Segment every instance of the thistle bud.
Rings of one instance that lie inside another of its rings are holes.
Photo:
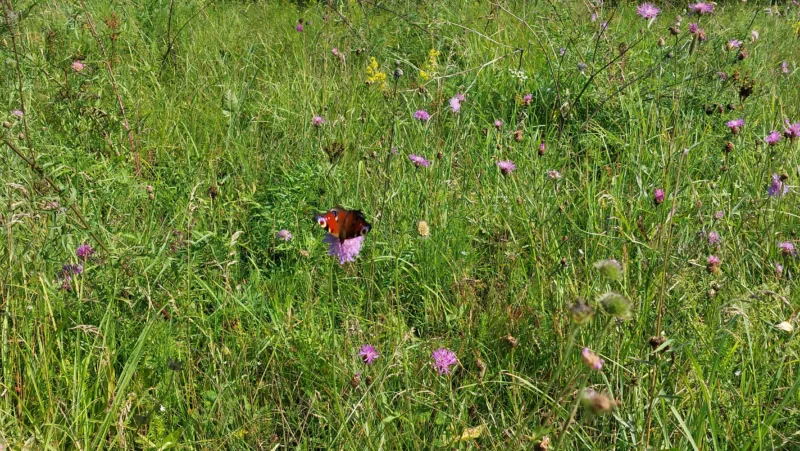
[[[570,306],[569,310],[571,319],[576,325],[580,325],[588,323],[592,318],[594,314],[593,308],[586,303],[583,299],[579,298]]]
[[[603,276],[609,279],[618,281],[622,280],[624,274],[622,266],[617,260],[613,259],[609,259],[607,260],[601,260],[594,263],[593,267],[599,271]]]
[[[626,319],[630,317],[631,311],[630,313],[631,308],[630,303],[623,295],[615,292],[608,292],[598,297],[598,303],[606,313],[620,319]]]
[[[591,389],[586,389],[581,392],[580,400],[585,409],[596,415],[604,414],[610,412],[617,404],[614,400],[603,394],[598,393]]]

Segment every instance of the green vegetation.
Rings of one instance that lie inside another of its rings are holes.
[[[527,449],[796,449],[800,420],[795,243],[800,153],[790,131],[774,146],[760,141],[800,120],[800,7],[786,1],[768,11],[756,2],[720,2],[711,15],[690,15],[683,3],[664,5],[657,19],[640,18],[635,4],[595,6],[591,2],[345,1],[313,2],[24,0],[5,4],[1,38],[0,263],[0,449],[27,449]],[[330,255],[314,216],[336,205],[362,210],[372,227],[355,262],[343,264]],[[458,357],[450,375],[436,372],[431,355],[445,347]],[[362,345],[373,344],[380,356],[367,366],[358,354]],[[511,159],[517,168],[505,175],[496,164]],[[413,165],[411,153],[430,160],[428,168]],[[413,118],[418,109],[431,113],[428,122]],[[732,131],[725,122],[739,118],[746,123]],[[465,96],[455,114],[449,99]],[[294,236],[289,242],[276,236],[284,228]]]

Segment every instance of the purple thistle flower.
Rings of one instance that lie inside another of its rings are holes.
[[[776,262],[774,265],[776,273],[779,277],[783,272],[784,268],[782,264]]]
[[[76,255],[81,259],[85,261],[93,255],[96,251],[88,244],[81,244],[76,250]]]
[[[298,22],[295,28],[296,31],[298,32],[302,32],[304,31],[304,27],[302,22]]]
[[[510,160],[502,160],[504,161],[499,161],[496,163],[499,168],[504,175],[508,175],[512,173],[516,168],[516,165]]]
[[[688,29],[690,34],[697,34],[700,30],[700,29],[697,23],[690,23]]]
[[[16,109],[12,111],[11,114],[20,118],[22,118],[24,115],[23,111],[19,110],[20,109]]]
[[[771,146],[775,146],[778,142],[782,140],[782,136],[780,132],[772,130],[764,139],[764,143],[765,142]]]
[[[61,276],[70,281],[72,275],[77,275],[82,274],[83,270],[83,266],[80,264],[72,265],[74,264],[67,264],[63,265],[61,272]]]
[[[724,212],[721,210],[720,210],[716,212],[714,216],[714,219],[719,220],[723,219],[724,215]]]
[[[790,71],[788,65],[786,61],[783,61],[781,64],[781,72],[784,74],[789,74]]]
[[[311,121],[313,126],[315,127],[319,127],[323,125],[326,121],[323,117],[319,116],[313,116],[312,121]]]
[[[689,9],[694,13],[702,15],[703,14],[709,14],[713,12],[714,6],[712,3],[699,2],[699,3],[689,5]]]
[[[778,246],[783,256],[796,256],[797,252],[795,247],[793,243],[787,241],[785,242],[778,242]]]
[[[606,21],[605,21],[601,23],[601,30],[606,30],[608,26],[608,22]]]
[[[772,176],[772,180],[768,189],[768,193],[767,193],[769,197],[781,197],[789,191],[788,187],[785,185],[778,174],[774,173]]]
[[[72,63],[71,67],[73,71],[77,72],[81,72],[85,69],[85,65],[82,61],[78,60],[76,60]]]
[[[654,192],[653,198],[655,205],[659,205],[664,202],[665,198],[665,190],[661,188],[656,188]]]
[[[731,50],[735,48],[740,48],[742,44],[742,41],[736,39],[733,39],[729,40],[726,46],[727,50]]]
[[[800,137],[800,121],[791,125],[787,118],[786,123],[787,127],[784,133],[785,136],[793,141],[799,137]]]
[[[450,107],[453,113],[457,113],[460,111],[461,107],[461,101],[456,97],[454,97],[449,100]]]
[[[523,98],[523,104],[527,106],[531,104],[532,102],[533,96],[530,92],[529,94],[526,94]]]
[[[445,348],[440,348],[432,353],[432,357],[434,360],[434,367],[440,375],[451,374],[451,366],[457,364],[457,359],[455,353]]]
[[[494,121],[494,125],[495,127],[498,131],[502,128],[503,124],[504,123],[500,120],[498,119]]]
[[[581,353],[583,361],[589,368],[593,370],[598,371],[602,370],[604,362],[599,356],[587,348],[583,348]]]
[[[717,75],[722,81],[726,81],[728,77],[726,73],[722,71],[718,71],[717,74]]]
[[[661,10],[651,3],[646,2],[641,4],[641,5],[637,7],[637,13],[641,16],[646,19],[652,19],[658,16]]]
[[[543,155],[545,153],[546,149],[546,145],[544,140],[541,140],[538,149],[538,153],[539,155]]]
[[[430,164],[430,161],[426,160],[424,157],[414,154],[409,154],[409,159],[418,167],[422,166],[427,168]]]
[[[361,356],[365,364],[370,365],[373,361],[379,357],[379,355],[375,347],[369,344],[364,344],[360,349],[359,356]]]
[[[277,234],[277,238],[287,242],[292,240],[293,236],[290,231],[289,231],[285,229],[281,229]]]
[[[423,110],[417,110],[413,115],[414,119],[418,120],[421,122],[426,122],[430,119],[430,115],[427,111]]]
[[[465,102],[465,95],[461,93],[457,93],[454,97],[456,99],[460,102]]]
[[[342,243],[339,238],[328,233],[322,241],[329,244],[329,248],[328,253],[329,255],[338,257],[341,266],[348,262],[353,262],[359,254],[365,237],[363,236],[359,236],[344,240]]]
[[[719,234],[716,232],[712,231],[708,233],[707,239],[709,246],[715,246],[721,243],[721,238]]]
[[[593,12],[590,18],[591,23],[592,22],[595,22],[597,20],[598,16],[596,12]]]
[[[741,128],[742,127],[743,127],[745,123],[744,119],[740,118],[738,119],[731,120],[727,122],[726,121],[726,125],[734,135],[738,134]]]
[[[559,180],[563,177],[562,176],[557,170],[548,170],[547,173],[548,177],[553,180]]]
[[[721,264],[721,259],[713,254],[708,256],[707,261],[708,265],[710,265],[717,266]]]
[[[562,47],[560,48],[559,48],[558,52],[560,56],[564,56],[566,53],[566,48]]]

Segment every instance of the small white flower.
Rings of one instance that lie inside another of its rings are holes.
[[[163,405],[160,405],[160,409],[159,407],[160,412],[165,412],[166,409],[165,408]]]

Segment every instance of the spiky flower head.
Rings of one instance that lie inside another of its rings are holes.
[[[315,127],[319,127],[323,125],[326,122],[324,118],[320,116],[313,116],[312,121],[311,121],[313,126]]]
[[[77,257],[85,261],[89,259],[93,255],[97,252],[88,244],[81,244],[76,250]]]
[[[461,107],[461,102],[458,98],[454,97],[449,100],[450,107],[453,113],[457,113],[460,111]]]
[[[726,125],[730,130],[732,134],[736,135],[738,134],[745,123],[744,119],[740,118],[736,119],[734,119],[726,122]]]
[[[516,166],[513,161],[509,160],[505,160],[501,161],[498,161],[496,164],[504,175],[508,175],[512,173],[516,168]]]
[[[694,4],[690,4],[689,7],[690,11],[696,14],[701,14],[699,15],[707,14],[711,14],[714,9],[714,5],[711,3],[699,2]]]
[[[433,363],[434,367],[440,375],[451,374],[451,367],[457,363],[457,358],[454,352],[445,348],[440,348],[432,352]]]
[[[786,127],[784,133],[786,137],[793,141],[800,137],[800,122],[795,123],[791,124],[787,118],[786,123]]]
[[[602,370],[604,362],[599,356],[587,348],[582,348],[581,356],[586,366],[593,370],[598,371]]]
[[[277,234],[277,238],[284,241],[290,241],[294,238],[291,232],[285,229],[281,229]]]
[[[654,190],[653,200],[655,204],[655,205],[659,205],[664,202],[665,198],[665,190],[661,188],[658,188]]]
[[[651,3],[645,2],[637,7],[637,13],[641,16],[646,19],[652,19],[657,17],[661,10]]]
[[[797,252],[795,247],[793,243],[788,241],[783,242],[778,242],[778,246],[783,256],[796,256]]]
[[[359,356],[361,357],[365,364],[370,365],[373,361],[379,357],[379,353],[377,351],[375,347],[369,344],[366,344],[360,347]]]
[[[430,115],[427,111],[423,110],[417,110],[413,115],[414,119],[415,119],[421,122],[426,122],[430,119]]]
[[[578,325],[582,325],[588,323],[593,318],[594,314],[594,309],[585,302],[582,298],[578,298],[569,308],[570,317],[573,322]]]
[[[621,294],[614,292],[608,292],[601,295],[598,299],[598,303],[606,313],[620,319],[626,319],[630,317],[631,313],[631,306],[629,301]]]
[[[601,273],[605,277],[609,279],[619,281],[623,279],[624,273],[623,268],[619,261],[612,259],[608,259],[606,260],[600,260],[594,263],[593,267]]]
[[[430,165],[430,161],[427,160],[423,157],[415,154],[411,154],[410,153],[409,158],[417,167],[423,166],[421,167],[427,167]]]
[[[769,197],[781,197],[785,194],[788,193],[789,189],[778,174],[773,173],[771,182],[767,193]]]
[[[589,388],[582,391],[580,397],[580,401],[584,408],[592,414],[599,415],[611,412],[615,408],[617,403],[606,395],[598,393],[594,390]]]
[[[353,262],[358,256],[365,238],[364,236],[359,236],[342,241],[337,237],[328,233],[322,241],[329,244],[328,255],[335,256],[339,259],[340,266],[348,262]]]
[[[764,142],[771,146],[775,145],[782,140],[782,135],[780,132],[773,130],[764,138]]]

